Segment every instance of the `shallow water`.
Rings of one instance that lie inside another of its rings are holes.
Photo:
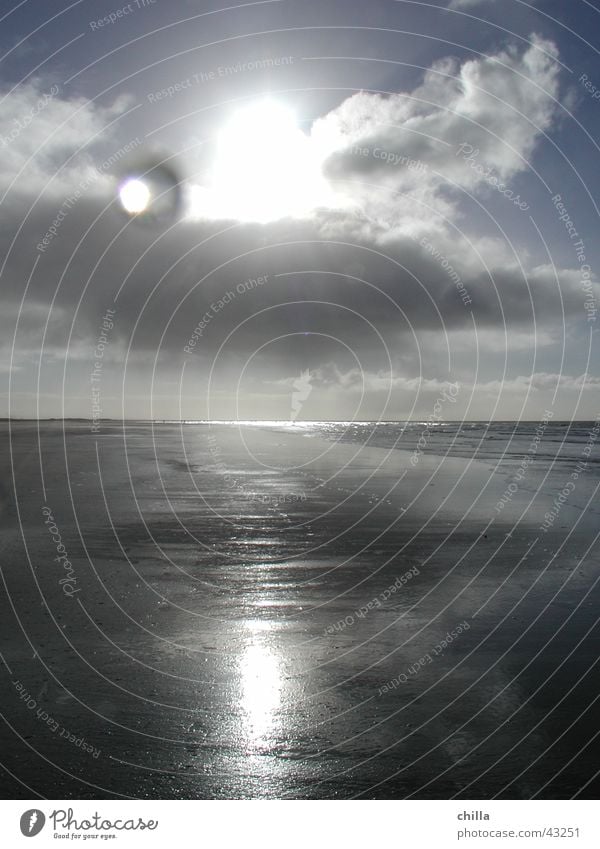
[[[153,425],[106,423],[97,435],[84,423],[12,423],[2,455],[3,611],[2,632],[5,792],[7,796],[241,798],[565,797],[594,795],[597,678],[592,668],[597,658],[598,468],[592,453],[550,528],[540,531],[543,517],[581,459],[592,425],[549,425],[522,480],[500,512],[494,509],[531,444],[535,425],[446,425],[432,433],[415,466],[410,463],[423,425],[382,424]],[[65,572],[41,508],[49,508],[71,564],[72,596],[59,583]]]

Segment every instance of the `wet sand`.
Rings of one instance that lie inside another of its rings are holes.
[[[3,797],[8,798],[493,798],[595,798],[597,712],[598,511],[568,503],[550,533],[538,531],[555,486],[536,499],[524,487],[499,517],[493,508],[506,486],[506,476],[487,462],[425,456],[412,468],[409,452],[336,443],[290,431],[244,426],[106,425],[95,435],[86,424],[42,424],[39,437],[35,423],[14,424],[2,450],[2,587]],[[590,476],[577,498],[590,495],[597,481]]]

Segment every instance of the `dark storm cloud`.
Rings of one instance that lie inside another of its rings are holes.
[[[400,235],[383,246],[367,239],[329,240],[323,236],[321,222],[280,222],[269,226],[180,222],[168,234],[128,221],[116,208],[107,208],[103,201],[82,200],[63,221],[44,253],[37,253],[36,247],[56,213],[56,204],[37,204],[13,248],[5,270],[5,297],[13,307],[3,312],[6,330],[12,324],[24,281],[39,257],[20,327],[21,343],[39,343],[50,300],[64,320],[50,322],[48,345],[63,346],[71,328],[67,316],[74,317],[74,338],[79,344],[91,339],[101,313],[117,299],[118,321],[114,337],[138,350],[154,352],[158,346],[177,355],[206,312],[212,313],[202,338],[202,349],[213,352],[240,323],[227,348],[242,352],[270,334],[311,332],[353,337],[358,332],[378,350],[377,331],[389,339],[426,329],[443,331],[472,326],[473,317],[479,328],[530,325],[534,317],[539,327],[555,324],[563,309],[567,318],[581,314],[582,300],[579,277],[573,272],[559,272],[559,287],[552,267],[533,268],[527,275],[515,264],[484,268],[474,262],[465,265],[447,242],[438,240],[435,254],[419,240]],[[267,281],[253,286],[252,280],[267,276]],[[318,353],[320,342],[316,337],[314,351]]]

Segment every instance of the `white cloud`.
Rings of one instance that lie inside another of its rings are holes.
[[[377,372],[363,371],[355,368],[342,373],[334,363],[330,363],[311,372],[310,377],[314,387],[352,389],[358,392],[383,392],[392,387],[395,391],[436,393],[447,391],[452,382],[436,378],[412,377],[391,374],[381,371]],[[473,383],[468,381],[463,388],[472,391],[481,391],[496,394],[501,391],[518,392],[554,390],[558,384],[561,389],[597,391],[600,386],[600,378],[589,374],[573,375],[543,372],[536,372],[530,375],[521,375],[511,378]],[[297,375],[276,383],[288,386],[296,379]]]
[[[92,162],[90,149],[109,149],[115,130],[106,130],[107,126],[129,106],[128,99],[121,97],[106,107],[82,97],[67,97],[58,84],[33,80],[19,86],[14,91],[0,90],[0,187],[5,190],[13,183],[13,191],[34,196],[48,184],[49,180],[70,157],[74,157],[50,189],[55,194],[63,193],[75,183],[89,175]]]
[[[529,47],[521,51],[511,46],[493,55],[468,60],[461,65],[454,58],[435,62],[415,91],[387,96],[362,92],[348,99],[313,126],[312,136],[316,144],[329,151],[326,169],[330,177],[342,185],[348,186],[367,203],[367,211],[390,226],[420,218],[430,226],[432,207],[446,216],[453,210],[444,191],[450,185],[467,191],[490,190],[490,179],[495,176],[505,182],[528,169],[533,150],[542,133],[550,128],[555,116],[558,90],[558,50],[552,42],[532,34]],[[389,189],[410,193],[409,198],[390,197]],[[464,142],[471,146],[460,153],[459,148]]]
[[[555,390],[558,386],[561,390],[582,391],[589,391],[597,393],[600,386],[600,378],[585,373],[580,375],[570,375],[542,372],[537,372],[530,375],[520,375],[516,377],[504,380],[494,380],[477,384],[475,390],[495,395],[500,392],[526,393],[530,391],[540,391]]]

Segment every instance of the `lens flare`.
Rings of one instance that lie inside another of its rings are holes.
[[[126,212],[132,215],[136,215],[146,211],[151,201],[151,193],[147,184],[139,179],[129,179],[119,188],[119,197],[122,205]]]

